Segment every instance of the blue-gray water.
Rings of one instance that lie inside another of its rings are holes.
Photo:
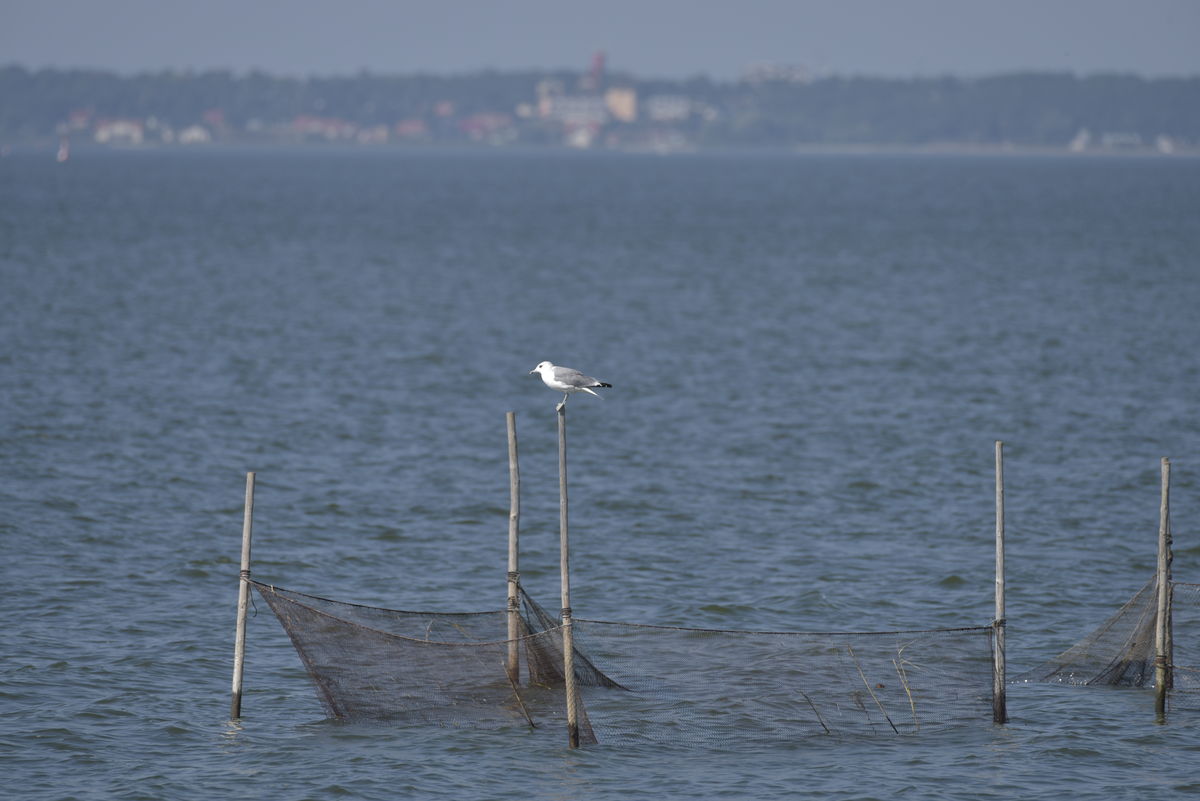
[[[1172,457],[1176,578],[1199,581],[1200,163],[1194,160],[737,156],[677,157],[310,153],[80,153],[61,166],[47,155],[0,158],[0,600],[0,744],[7,787],[29,799],[394,798],[514,799],[789,798],[1141,798],[1150,792],[1200,792],[1200,713],[1179,713],[1157,726],[1148,692],[1025,685],[1010,688],[1011,720],[904,738],[811,738],[775,747],[565,748],[565,736],[327,723],[288,640],[263,604],[250,622],[243,721],[227,721],[244,472],[258,470],[254,577],[330,597],[400,608],[462,611],[503,607],[508,494],[504,411],[517,410],[524,482],[522,575],[549,608],[557,605],[556,397],[527,371],[544,358],[583,369],[615,385],[604,397],[569,401],[574,610],[581,617],[725,628],[851,630],[987,624],[992,614],[994,440],[1006,442],[1009,662],[1013,674],[1064,648],[1126,600],[1153,572],[1158,516],[1158,458]]]

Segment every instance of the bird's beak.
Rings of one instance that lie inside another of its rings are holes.
[[[529,374],[532,374],[537,373],[537,369],[535,367],[533,370],[529,371]]]

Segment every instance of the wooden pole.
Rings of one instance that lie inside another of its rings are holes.
[[[1161,723],[1165,721],[1167,696],[1172,684],[1171,574],[1172,550],[1169,510],[1170,462],[1164,456],[1161,461],[1160,518],[1157,561],[1157,609],[1155,647],[1155,697],[1156,719]]]
[[[1006,699],[1005,613],[1005,518],[1003,464],[1003,441],[995,441],[995,502],[996,506],[995,561],[994,661],[993,670],[993,723],[1007,723]]]
[[[569,748],[579,747],[579,732],[575,677],[573,663],[574,652],[573,645],[572,614],[570,603],[568,515],[565,401],[557,406],[558,422],[559,483],[560,497],[560,554],[561,610],[564,681],[564,689],[566,697]]]
[[[241,709],[247,613],[249,601],[250,577],[251,541],[255,472],[247,472],[246,480],[243,527],[236,628],[231,704],[231,720],[241,717]]]
[[[515,413],[511,411],[506,413],[510,486],[510,507],[508,531],[507,608],[508,616],[507,638],[509,642],[506,668],[510,680],[515,686],[519,681],[519,648],[518,639],[521,633],[520,624],[518,591],[519,581],[519,552],[520,482]]]

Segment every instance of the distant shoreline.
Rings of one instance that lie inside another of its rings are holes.
[[[1065,147],[998,145],[971,143],[951,143],[904,145],[882,143],[860,144],[828,144],[802,143],[791,146],[736,147],[694,147],[657,150],[653,148],[604,148],[582,149],[551,145],[522,145],[494,146],[454,143],[353,145],[342,143],[297,143],[225,142],[200,145],[173,145],[156,143],[139,145],[102,145],[85,141],[71,145],[71,159],[108,155],[167,154],[194,156],[225,154],[316,154],[433,156],[454,155],[574,156],[586,158],[602,158],[608,156],[649,156],[672,157],[705,156],[905,156],[1006,158],[1015,157],[1048,157],[1078,159],[1186,159],[1200,157],[1200,148],[1184,147],[1168,153],[1150,147],[1075,151]],[[46,140],[0,146],[0,158],[38,156],[54,160],[59,143]]]
[[[0,66],[4,103],[0,105],[0,146],[76,146],[203,148],[221,146],[389,148],[626,152],[666,154],[723,151],[850,153],[993,153],[1170,154],[1200,151],[1200,77],[1147,80],[1116,75],[1084,77],[1050,73],[1026,73],[974,79],[884,79],[820,77],[774,71],[739,83],[649,81],[605,72],[489,73],[464,77],[408,76],[288,79],[259,74],[241,77],[226,72],[163,74],[126,78],[107,73],[40,71]]]

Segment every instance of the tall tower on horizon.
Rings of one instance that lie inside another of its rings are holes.
[[[606,61],[606,53],[602,50],[596,50],[593,55],[588,72],[580,78],[580,87],[581,91],[595,92],[599,91],[603,86],[605,77]]]

